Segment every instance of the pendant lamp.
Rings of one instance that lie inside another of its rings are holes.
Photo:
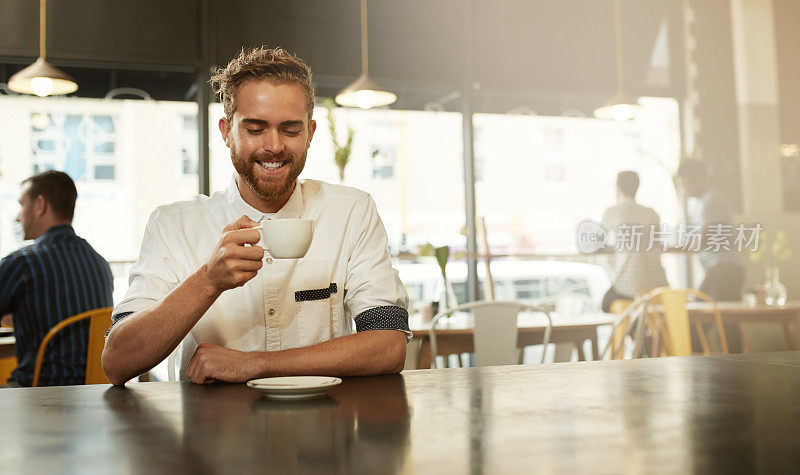
[[[625,93],[624,88],[624,70],[622,48],[621,9],[620,0],[614,0],[615,15],[614,19],[615,31],[615,51],[617,83],[617,91],[608,103],[601,107],[597,108],[594,112],[595,117],[603,119],[610,119],[620,122],[624,122],[633,119],[640,113],[642,108],[637,99]]]
[[[9,89],[18,93],[31,94],[43,97],[50,95],[68,94],[76,91],[78,86],[74,79],[64,72],[48,63],[46,59],[46,0],[40,0],[39,56],[33,64],[11,76],[7,84]]]
[[[362,74],[358,79],[343,90],[335,97],[335,101],[342,106],[353,107],[358,107],[362,109],[369,109],[373,107],[385,106],[394,103],[397,98],[394,93],[387,91],[382,88],[373,80],[368,76],[368,48],[367,9],[366,0],[361,0],[361,44]]]

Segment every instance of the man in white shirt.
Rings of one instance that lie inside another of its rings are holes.
[[[181,376],[199,384],[218,381],[241,382],[260,377],[303,374],[345,376],[385,374],[403,369],[408,330],[407,295],[389,259],[386,234],[372,199],[365,192],[313,180],[298,181],[317,124],[312,119],[314,100],[311,72],[302,60],[280,49],[245,49],[212,79],[226,111],[218,126],[230,151],[236,174],[227,190],[156,208],[146,227],[139,259],[131,271],[129,292],[116,309],[103,354],[103,368],[113,384],[121,384],[166,359],[181,342]],[[312,243],[303,259],[274,259],[259,246],[261,234],[254,228],[262,219],[299,218],[315,220]]]
[[[659,231],[660,219],[655,210],[637,203],[635,198],[639,185],[639,175],[632,171],[623,171],[618,173],[616,185],[617,193],[617,204],[607,209],[603,214],[602,225],[619,240],[619,232],[624,229],[629,233],[641,233],[639,237],[630,241],[633,249],[618,251],[613,258],[612,285],[604,297],[602,305],[603,311],[608,312],[613,301],[619,299],[632,299],[640,292],[667,285],[665,273],[660,261],[661,252],[658,244],[654,244],[648,252],[654,231]]]

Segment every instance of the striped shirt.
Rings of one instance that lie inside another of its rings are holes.
[[[11,376],[23,386],[31,386],[39,344],[49,329],[65,318],[93,309],[112,306],[113,277],[108,263],[83,239],[77,236],[70,225],[58,225],[50,228],[32,244],[13,252],[0,261],[0,314],[13,313],[16,353],[18,365]],[[40,386],[84,384],[89,326],[89,319],[68,326],[59,332],[49,343],[44,358],[39,382]]]

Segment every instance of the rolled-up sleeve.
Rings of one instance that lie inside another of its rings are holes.
[[[408,324],[408,296],[396,270],[392,268],[391,258],[387,249],[388,239],[374,202],[371,197],[365,195],[364,199],[357,203],[354,208],[348,232],[350,247],[345,288],[344,306],[347,312],[354,320],[358,332],[377,329],[403,331],[410,340],[411,334]]]

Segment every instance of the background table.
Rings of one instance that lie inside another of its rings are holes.
[[[274,402],[243,385],[198,386],[186,383],[138,383],[125,389],[106,385],[0,390],[0,407],[5,408],[0,436],[0,461],[4,473],[66,473],[83,470],[98,473],[459,473],[705,473],[800,472],[800,352],[770,354],[671,358],[478,368],[409,371],[400,375],[347,379],[326,398],[302,402]]]
[[[597,337],[597,327],[604,325],[609,325],[614,322],[614,316],[606,313],[588,313],[577,315],[562,315],[552,312],[553,326],[550,342],[558,344],[566,343],[573,344],[577,349],[579,361],[585,361],[586,357],[583,350],[583,343],[587,340],[591,342],[592,360],[599,360],[599,351]],[[437,339],[438,351],[440,355],[474,352],[473,337],[473,324],[471,318],[463,314],[441,321],[437,326]],[[430,368],[431,362],[429,335],[430,323],[422,321],[418,313],[410,318],[409,323],[414,339],[408,350],[417,354],[407,355],[407,366],[424,369]],[[543,314],[531,313],[521,313],[518,318],[519,331],[517,345],[521,348],[543,343],[546,320]]]
[[[784,340],[787,350],[800,349],[800,302],[789,302],[785,305],[775,306],[762,304],[758,305],[747,305],[742,302],[721,301],[717,303],[723,323],[738,325],[742,338],[742,351],[746,354],[749,350],[746,334],[741,325],[746,324],[779,324],[783,327]],[[692,302],[686,305],[690,319],[706,323],[713,323],[714,314],[711,305],[705,302]],[[796,328],[793,336],[790,327]]]

